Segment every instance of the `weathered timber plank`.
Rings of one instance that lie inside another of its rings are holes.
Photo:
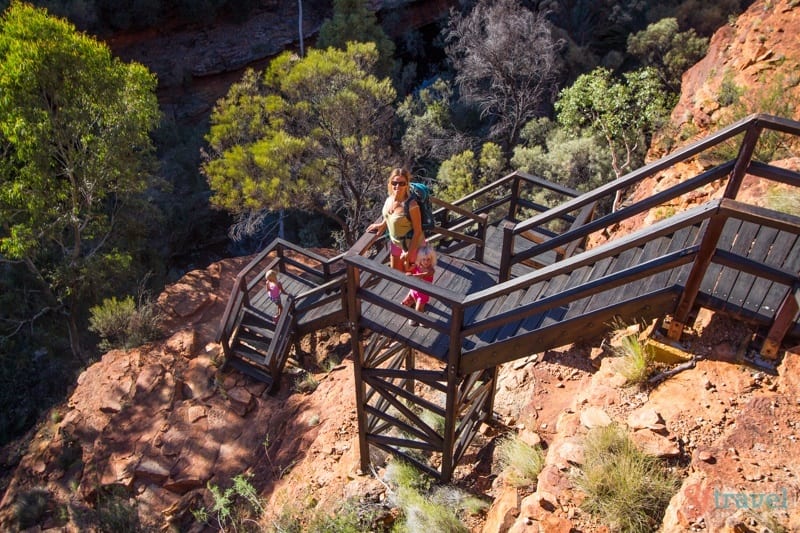
[[[520,358],[535,351],[541,351],[576,342],[580,342],[597,338],[608,331],[607,321],[616,315],[627,317],[655,318],[674,308],[677,297],[676,291],[669,289],[649,294],[643,298],[580,316],[571,320],[525,334],[519,334],[507,341],[494,343],[462,354],[459,371],[462,376],[475,371],[496,366]]]
[[[620,272],[632,265],[638,264],[638,260],[643,251],[641,246],[637,246],[623,251],[617,256],[609,269],[606,273],[606,275]],[[592,296],[585,307],[585,312],[590,312],[596,309],[602,308],[611,304],[615,304],[621,301],[618,292],[624,290],[624,285],[616,288],[601,292]]]
[[[718,240],[718,248],[729,250],[732,247],[742,223],[740,220],[729,218],[725,224]],[[721,273],[723,266],[712,262],[707,268],[706,272],[700,285],[699,292],[704,294],[713,295]]]
[[[719,274],[715,288],[712,294],[715,298],[726,302],[726,307],[730,304],[733,308],[737,307],[737,302],[731,299],[734,290],[741,277],[740,271],[724,266]],[[758,231],[758,226],[754,224],[745,222],[740,225],[739,230],[732,245],[727,250],[733,253],[748,258]]]
[[[606,257],[592,265],[588,265],[589,269],[588,274],[584,279],[584,283],[589,283],[594,281],[603,277],[609,269],[613,268],[615,257]],[[570,303],[570,309],[567,314],[574,316],[578,316],[585,313],[586,308],[589,304],[593,296],[591,295],[577,299]]]
[[[771,282],[764,280],[749,272],[739,272],[737,279],[732,289],[727,308],[735,312],[746,309],[752,309],[751,298],[757,298],[760,302],[766,293],[768,286]],[[778,232],[775,228],[759,227],[747,256],[752,261],[763,263],[771,249]]]
[[[665,236],[665,240],[659,247],[659,251],[657,256],[661,256],[676,252],[689,247],[698,243],[702,232],[699,224],[694,226],[683,228],[669,236]],[[657,291],[672,286],[670,282],[673,277],[673,271],[663,271],[650,277],[649,281],[643,289],[645,293]]]

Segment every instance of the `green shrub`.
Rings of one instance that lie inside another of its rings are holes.
[[[431,479],[408,463],[401,460],[393,460],[388,463],[384,474],[384,478],[387,483],[399,487],[406,487],[415,489],[419,491],[428,491],[431,485]]]
[[[466,533],[470,530],[460,522],[453,508],[436,502],[410,487],[401,487],[396,494],[397,503],[402,511],[402,519],[396,524],[395,531],[412,533],[429,531],[459,533]]]
[[[496,450],[500,467],[503,471],[507,472],[508,480],[516,487],[534,485],[544,465],[545,454],[540,446],[532,446],[523,441],[518,435],[513,434],[503,438],[498,444]]]
[[[734,82],[732,71],[726,71],[723,77],[717,96],[717,103],[722,107],[726,107],[738,104],[743,93],[744,89],[740,87]]]
[[[603,428],[596,428],[587,433],[584,464],[575,478],[576,485],[587,495],[581,507],[614,530],[625,532],[650,532],[656,530],[670,499],[678,488],[677,478],[666,470],[659,459],[641,452],[619,427],[613,425]]]
[[[392,487],[391,500],[400,510],[400,516],[392,531],[397,532],[441,531],[454,532],[466,532],[470,530],[459,519],[461,512],[475,514],[485,509],[487,503],[453,486],[440,486],[432,488],[431,479],[404,461],[393,460],[387,466],[384,478],[388,485]]]
[[[380,530],[376,523],[380,515],[378,506],[359,503],[355,500],[349,500],[333,514],[318,513],[310,520],[307,531],[325,533],[360,533],[366,531],[376,532]]]
[[[155,302],[145,297],[141,297],[138,306],[131,295],[120,301],[115,297],[103,300],[102,304],[90,308],[89,330],[98,334],[101,338],[99,348],[106,350],[116,348],[131,348],[155,339],[161,335],[160,327],[162,316]]]
[[[314,392],[319,385],[319,381],[314,377],[314,375],[308,372],[303,372],[303,374],[295,380],[294,387],[295,390],[300,393],[310,393]]]
[[[207,487],[213,498],[213,504],[210,510],[203,507],[192,510],[193,517],[199,522],[210,524],[214,523],[222,531],[230,530],[235,531],[248,531],[252,529],[243,529],[245,524],[253,525],[263,515],[265,510],[264,503],[249,480],[248,476],[241,474],[234,477],[232,486],[224,490],[216,485],[209,483]]]

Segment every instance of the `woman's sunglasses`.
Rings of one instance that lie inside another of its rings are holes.
[[[406,182],[404,182],[392,181],[391,184],[394,187],[398,187],[405,186],[406,184]]]

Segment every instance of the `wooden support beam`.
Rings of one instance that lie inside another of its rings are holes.
[[[461,332],[464,313],[463,305],[455,305],[452,310],[452,317],[450,326],[450,339],[446,372],[447,378],[447,384],[445,426],[440,478],[440,482],[449,482],[454,471],[454,454],[458,408],[458,399],[459,389],[458,384],[460,380],[459,367],[461,356]]]
[[[770,359],[776,359],[781,344],[785,335],[797,318],[800,307],[800,288],[794,288],[794,290],[789,290],[777,311],[774,322],[769,331],[761,349],[760,354],[764,357]]]
[[[360,270],[353,265],[347,264],[347,313],[350,330],[353,356],[354,360],[354,377],[357,417],[357,423],[359,431],[359,438],[360,467],[362,472],[369,472],[369,448],[366,436],[367,432],[367,415],[365,407],[366,400],[366,384],[362,377],[362,367],[365,357],[365,347],[361,338],[359,325],[360,319],[360,303],[357,298],[360,276]]]
[[[693,307],[702,283],[703,279],[716,251],[717,244],[726,222],[727,216],[714,216],[710,221],[703,236],[698,253],[686,282],[669,326],[667,335],[670,340],[678,341],[683,333],[690,312]]]

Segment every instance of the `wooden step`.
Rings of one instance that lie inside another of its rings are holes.
[[[240,330],[239,335],[245,332],[253,334],[250,336],[259,336],[263,338],[270,339],[274,336],[275,331],[274,326],[270,328],[267,328],[249,323],[242,322],[240,326]]]
[[[268,353],[269,347],[271,343],[271,339],[265,339],[262,337],[249,335],[245,332],[241,332],[237,338],[235,344],[241,344],[246,346],[263,355],[264,357]]]
[[[260,368],[249,363],[244,360],[234,356],[226,360],[226,364],[240,372],[253,378],[259,381],[267,384],[268,391],[272,391],[272,389],[275,384],[273,377],[267,372]]]
[[[253,364],[268,370],[268,361],[266,360],[265,353],[262,353],[256,350],[252,347],[242,343],[238,341],[232,346],[232,352],[238,357],[248,361]]]

